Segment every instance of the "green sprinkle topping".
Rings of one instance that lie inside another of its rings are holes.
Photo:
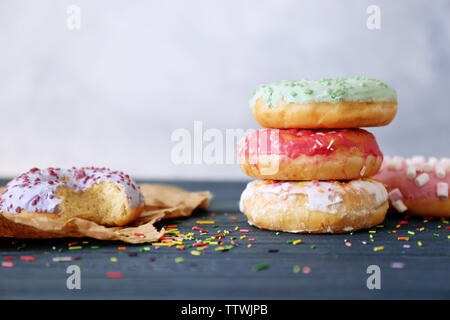
[[[175,257],[175,262],[178,263],[183,263],[184,262],[184,258],[182,257],[177,257],[176,259]]]
[[[301,267],[299,265],[295,265],[293,268],[293,273],[297,274],[301,271]]]
[[[361,77],[353,78],[323,78],[319,80],[309,80],[305,79],[293,81],[288,81],[284,80],[279,82],[262,85],[252,93],[252,97],[249,103],[252,108],[260,97],[269,108],[276,106],[279,101],[283,100],[287,103],[301,103],[324,102],[336,103],[340,101],[355,101],[359,102],[388,101],[396,100],[397,96],[395,90],[388,87],[386,83],[376,79]]]
[[[257,272],[260,271],[264,270],[269,268],[269,264],[267,263],[262,263],[255,265],[252,267],[253,271]]]

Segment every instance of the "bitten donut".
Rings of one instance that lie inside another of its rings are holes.
[[[417,156],[407,159],[400,157],[386,157],[379,172],[373,177],[385,184],[389,192],[389,197],[393,208],[400,213],[405,213],[419,216],[450,217],[450,199],[448,198],[450,179],[450,158],[444,158],[440,159],[434,158],[427,159],[422,156]]]
[[[371,176],[377,172],[381,165],[383,156],[373,135],[365,130],[357,129],[324,130],[276,129],[262,129],[251,133],[238,142],[238,157],[241,168],[247,175],[260,179],[287,180],[348,180]]]
[[[3,190],[0,200],[0,207],[3,214],[17,214],[32,219],[40,216],[44,216],[65,221],[74,218],[83,218],[107,226],[122,226],[136,219],[144,209],[144,197],[135,182],[125,173],[104,168],[88,168],[78,168],[66,169],[52,168],[42,169],[34,168],[10,181]]]
[[[265,181],[257,180],[249,183],[242,194],[240,201],[240,210],[247,216],[249,224],[271,230],[298,233],[343,233],[371,227],[380,223],[384,220],[388,207],[388,193],[382,184],[368,179],[362,179],[345,182],[329,181],[287,182]]]
[[[315,128],[351,128],[384,126],[391,122],[397,111],[397,102],[396,91],[380,80],[362,77],[313,80],[285,81],[262,85],[255,91],[249,103],[255,120],[263,127],[270,128],[302,128],[306,129]]]

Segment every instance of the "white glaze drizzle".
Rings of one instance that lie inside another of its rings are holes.
[[[343,201],[342,194],[346,191],[341,188],[338,182],[333,182],[321,181],[315,182],[311,181],[302,183],[296,182],[280,182],[268,184],[261,180],[256,180],[249,183],[243,192],[239,204],[242,213],[244,210],[244,201],[251,198],[257,193],[268,194],[283,195],[304,194],[308,196],[307,208],[312,211],[320,211],[330,213],[337,213],[335,205]],[[375,207],[378,207],[388,200],[388,193],[382,184],[372,180],[352,180],[345,184],[355,190],[364,190],[371,195],[375,195]]]
[[[2,193],[0,200],[1,206],[1,211],[13,214],[18,213],[24,210],[31,212],[46,213],[53,213],[58,212],[58,205],[61,201],[55,194],[59,186],[64,186],[69,187],[77,191],[84,191],[92,185],[103,181],[115,183],[125,194],[129,200],[129,207],[133,208],[144,205],[144,197],[136,183],[125,173],[104,168],[74,168],[69,169],[52,168],[42,169],[34,168],[27,172],[15,178],[8,183]]]

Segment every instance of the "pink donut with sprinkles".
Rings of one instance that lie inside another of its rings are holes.
[[[32,218],[42,215],[64,221],[74,218],[83,218],[106,226],[122,226],[136,219],[144,209],[144,198],[137,184],[126,174],[120,171],[115,171],[105,168],[88,167],[78,168],[74,167],[70,169],[51,168],[43,169],[34,168],[10,181],[3,190],[0,200],[0,207],[3,214],[13,215],[18,214]]]
[[[260,179],[305,181],[312,180],[350,180],[370,177],[377,172],[381,165],[383,157],[375,138],[370,132],[362,129],[309,130],[303,129],[260,129],[249,134],[239,141],[237,145],[239,163],[243,172],[252,177]]]
[[[433,157],[428,159],[422,156],[417,156],[407,159],[398,156],[394,157],[385,157],[382,165],[379,171],[373,178],[385,184],[388,190],[390,202],[392,206],[396,211],[413,215],[429,217],[450,217],[450,201],[448,197],[450,180],[450,158],[444,158],[438,159]]]

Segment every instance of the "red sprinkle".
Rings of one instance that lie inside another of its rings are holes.
[[[249,230],[247,229],[240,229],[240,232],[243,233],[249,233]]]
[[[3,259],[7,261],[12,261],[13,259],[13,257],[11,256],[7,256]]]
[[[196,247],[207,246],[207,243],[195,243],[194,242],[193,247]]]
[[[22,256],[21,255],[20,260],[27,261],[35,261],[36,259],[35,257],[31,256]]]
[[[202,228],[197,227],[199,226],[196,226],[192,227],[192,231],[193,230],[204,232],[208,232],[204,229]]]
[[[402,225],[408,224],[408,221],[400,221],[399,224]]]
[[[10,268],[14,267],[14,263],[10,262],[2,262],[2,267],[5,267]]]
[[[108,278],[122,278],[123,276],[122,272],[107,272],[107,274],[106,274]]]

